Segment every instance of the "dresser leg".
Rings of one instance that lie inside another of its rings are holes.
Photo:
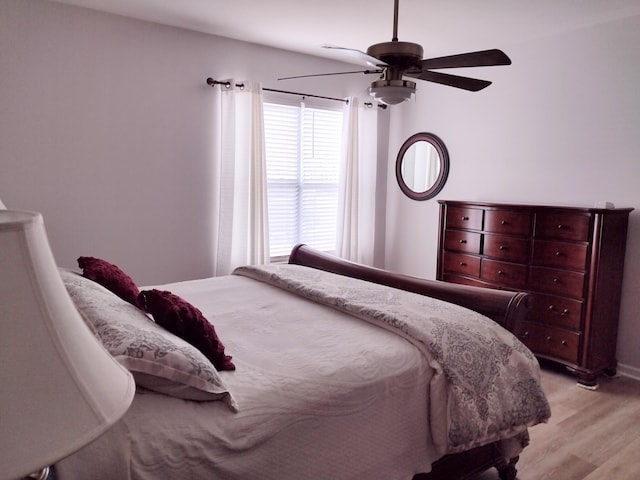
[[[591,390],[595,390],[598,388],[597,375],[593,374],[584,374],[580,372],[571,371],[578,376],[578,386],[587,389]],[[603,370],[603,374],[610,377],[614,377],[617,375],[617,371],[616,367],[612,367]]]
[[[591,371],[586,371],[571,367],[567,366],[567,370],[577,377],[578,381],[578,386],[587,389],[592,390],[596,390],[598,387],[598,374]]]

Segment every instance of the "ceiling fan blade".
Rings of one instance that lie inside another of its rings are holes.
[[[466,67],[487,66],[510,65],[511,61],[505,53],[497,49],[486,50],[448,56],[422,60],[422,66],[423,70]]]
[[[339,51],[345,62],[355,64],[376,68],[386,66],[386,63],[359,50],[355,49],[331,45],[323,45],[322,48],[330,49]]]
[[[340,75],[360,73],[367,74],[381,74],[384,70],[359,70],[357,71],[335,72],[328,73],[310,74],[297,76],[281,77],[276,80],[286,80],[311,77],[327,76]]]
[[[421,79],[427,81],[472,91],[478,91],[489,86],[492,82],[489,81],[454,75],[452,75],[438,72],[424,71],[419,74],[414,74],[406,73],[405,75]]]

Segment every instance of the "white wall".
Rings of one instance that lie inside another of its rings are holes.
[[[123,267],[139,284],[160,283],[211,275],[211,171],[213,116],[212,99],[213,91],[205,82],[206,77],[260,80],[263,86],[343,98],[349,95],[361,95],[368,85],[362,75],[279,82],[277,76],[350,70],[353,66],[259,46],[41,0],[1,0],[0,11],[0,196],[8,207],[42,211],[56,260],[62,265],[75,268],[78,255],[101,256]]]
[[[633,17],[523,44],[500,45],[513,60],[512,66],[458,70],[462,74],[493,80],[494,84],[482,92],[470,93],[437,85],[420,85],[416,101],[394,109],[391,114],[390,158],[395,156],[405,138],[419,131],[430,131],[442,137],[450,153],[451,169],[447,184],[437,198],[426,202],[414,202],[403,196],[395,182],[390,161],[387,210],[386,264],[388,268],[430,278],[435,278],[438,222],[438,199],[499,201],[503,202],[592,206],[599,201],[611,201],[617,206],[635,208],[631,215],[626,256],[618,354],[623,369],[640,377],[640,260],[640,50],[640,17]]]

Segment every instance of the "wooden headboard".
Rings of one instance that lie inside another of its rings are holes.
[[[510,331],[517,321],[523,320],[532,305],[531,295],[523,292],[514,292],[454,284],[435,280],[428,280],[388,271],[344,260],[318,251],[301,243],[293,248],[289,258],[289,263],[301,265],[372,282],[428,296],[452,303],[457,304],[478,312],[492,319]]]

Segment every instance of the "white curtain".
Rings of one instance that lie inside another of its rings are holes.
[[[375,195],[377,164],[377,108],[360,104],[359,98],[351,97],[344,107],[342,169],[341,176],[337,237],[337,254],[344,259],[366,264],[372,265],[374,260],[375,232]]]
[[[214,276],[226,275],[239,265],[268,263],[269,255],[266,185],[266,168],[264,148],[263,109],[261,85],[254,82],[239,82],[232,79],[228,81],[229,88],[223,85],[216,88],[216,122],[214,136],[216,145],[214,159],[215,184],[214,219]]]

